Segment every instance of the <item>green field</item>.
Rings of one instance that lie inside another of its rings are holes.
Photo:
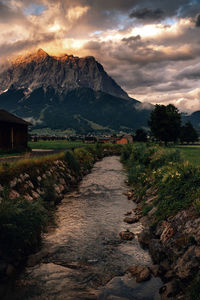
[[[64,140],[58,140],[54,141],[45,141],[29,142],[28,145],[31,149],[52,149],[56,150],[65,149],[69,149],[77,147],[84,146],[85,144],[85,143],[77,141],[78,142],[74,141],[72,142]]]
[[[178,149],[181,152],[185,160],[187,160],[191,163],[195,165],[196,165],[200,166],[200,145],[186,145],[182,146],[178,146],[174,148]]]

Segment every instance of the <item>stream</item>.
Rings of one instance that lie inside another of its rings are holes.
[[[84,177],[82,181],[74,192],[66,194],[63,200],[58,206],[56,212],[56,225],[51,225],[48,231],[43,237],[42,250],[45,254],[37,263],[27,267],[18,277],[14,285],[7,293],[4,300],[81,300],[92,299],[125,300],[129,299],[138,300],[156,300],[160,299],[158,291],[162,284],[160,279],[152,277],[149,281],[139,284],[132,278],[123,276],[128,267],[134,264],[150,265],[152,263],[148,252],[141,248],[136,238],[131,241],[122,241],[119,236],[120,231],[128,229],[137,235],[143,227],[140,223],[130,225],[123,222],[124,214],[134,208],[135,204],[126,197],[127,187],[125,183],[126,176],[118,157],[112,155],[96,163],[91,173]]]

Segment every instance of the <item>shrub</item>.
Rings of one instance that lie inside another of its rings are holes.
[[[121,162],[124,163],[129,159],[132,151],[132,147],[129,143],[128,145],[126,145],[123,147],[120,159]]]
[[[154,205],[147,205],[143,207],[142,212],[144,216],[148,214],[148,212],[152,210],[153,206]]]
[[[81,166],[83,170],[90,168],[94,162],[94,160],[93,155],[84,148],[78,148],[74,150],[74,154],[75,158],[79,161],[80,165]]]
[[[158,216],[164,218],[170,215],[174,215],[178,211],[192,205],[193,201],[195,201],[198,188],[200,184],[200,172],[199,168],[193,166],[187,163],[180,163],[182,164],[177,164],[173,167],[169,168],[167,173],[163,174],[160,179],[160,183],[157,184],[158,188],[158,209],[156,213]]]
[[[143,185],[144,184],[146,180],[146,176],[145,169],[144,165],[140,164],[134,164],[129,170],[128,176],[128,180],[129,184],[139,184]]]
[[[188,295],[190,300],[200,300],[200,272],[198,272],[195,278],[192,282],[190,286]]]
[[[130,156],[130,159],[129,164],[136,163],[142,164],[147,167],[149,164],[151,160],[151,157],[153,154],[157,149],[157,147],[146,147],[146,145],[142,144],[138,144],[132,148],[132,152]]]
[[[151,157],[150,166],[151,169],[157,169],[163,166],[171,163],[175,163],[182,162],[183,160],[179,151],[178,150],[174,150],[163,148],[159,148],[156,152],[155,151]]]
[[[76,158],[72,151],[66,151],[64,158],[67,163],[69,168],[77,175],[79,175],[80,171],[80,164],[78,160]]]
[[[36,250],[40,242],[41,233],[44,228],[47,221],[47,212],[44,207],[40,201],[34,202],[29,202],[22,198],[18,199],[14,201],[9,200],[7,196],[4,195],[4,197],[0,205],[0,249],[4,256],[11,256],[15,258],[21,257],[30,253],[34,250]]]
[[[42,195],[42,199],[44,202],[44,206],[48,208],[50,204],[51,207],[52,206],[51,203],[56,203],[57,197],[54,187],[55,182],[51,179],[50,181],[50,179],[46,179],[46,180],[42,182],[42,187],[44,191],[44,194]]]
[[[192,205],[195,207],[197,213],[200,213],[200,168],[189,164],[188,162],[183,162],[182,158],[178,150],[168,149],[156,146],[152,146],[148,147],[143,144],[141,145],[138,144],[133,146],[131,153],[126,161],[126,165],[128,168],[128,176],[129,184],[133,185],[136,195],[142,199],[145,194],[146,190],[152,187],[156,190],[157,196],[153,204],[157,206],[157,209],[154,221],[157,222],[170,216],[175,215],[178,211],[186,208]],[[147,213],[149,208],[145,206],[143,213]]]

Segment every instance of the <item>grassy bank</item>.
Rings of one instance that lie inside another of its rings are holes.
[[[72,142],[64,140],[56,140],[54,141],[45,141],[29,142],[28,145],[31,149],[52,149],[56,150],[65,149],[70,149],[78,147],[85,146],[85,143],[84,143],[80,141],[76,141]]]
[[[128,179],[129,183],[134,190],[136,196],[142,200],[148,189],[156,190],[156,196],[153,204],[158,208],[154,214],[154,219],[155,223],[177,213],[179,211],[192,205],[198,215],[200,212],[200,167],[192,164],[184,159],[179,150],[175,149],[169,149],[156,146],[137,145],[132,147],[130,146],[125,147],[122,153],[121,160],[126,166],[128,170]],[[143,206],[144,213],[152,209],[152,207],[148,207],[144,201]],[[190,157],[191,148],[186,155]]]
[[[200,213],[200,166],[194,164],[194,161],[189,162],[191,150],[188,148],[180,150],[155,146],[136,145],[132,147],[125,147],[121,156],[121,161],[125,164],[128,174],[128,179],[132,192],[132,199],[138,204],[136,209],[141,213],[140,218],[146,219],[146,232],[143,237],[143,241],[148,246],[154,262],[159,265],[159,269],[166,283],[165,287],[173,286],[172,290],[167,290],[166,293],[174,293],[173,297],[179,294],[185,296],[179,299],[200,300],[199,253],[199,240],[198,236],[200,225],[199,219]],[[176,281],[177,285],[172,286]],[[185,151],[185,156],[181,154]]]
[[[192,164],[198,166],[200,166],[200,145],[186,145],[182,146],[177,146],[175,149],[179,150],[181,153],[184,159],[185,160],[189,161]]]

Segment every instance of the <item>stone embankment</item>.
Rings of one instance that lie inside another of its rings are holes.
[[[152,227],[153,221],[153,215],[157,208],[153,204],[156,194],[156,192],[151,189],[149,189],[146,194],[145,199],[139,200],[131,190],[128,194],[128,198],[137,204],[132,213],[128,212],[129,216],[124,219],[125,222],[129,223],[135,223],[136,220],[142,223],[144,227],[143,231],[138,235],[138,239],[142,247],[149,250],[151,256],[154,264],[147,269],[140,266],[133,266],[128,271],[132,273],[132,275],[136,277],[136,281],[148,280],[150,278],[149,274],[150,272],[155,276],[161,277],[164,283],[159,292],[162,300],[182,300],[191,299],[190,293],[192,288],[195,283],[195,278],[199,272],[200,266],[200,218],[192,207],[190,209],[179,211],[176,215],[168,217],[166,220],[158,222],[159,223]],[[142,211],[142,202],[144,203],[145,200],[149,205],[151,204],[152,208],[145,217]],[[122,236],[130,236],[131,233],[127,233]]]
[[[72,171],[68,167],[67,163],[62,160],[56,160],[50,165],[46,171],[44,168],[36,167],[35,169],[27,170],[27,172],[22,173],[17,176],[12,178],[9,183],[6,184],[6,187],[0,184],[0,201],[2,202],[6,192],[10,200],[17,201],[21,196],[29,202],[34,202],[43,199],[47,201],[49,207],[52,207],[60,202],[64,194],[72,189],[80,180],[82,176],[75,176]],[[25,260],[24,256],[16,258],[17,257],[8,257],[0,253],[0,279],[4,281],[9,277],[13,275],[19,267],[21,263]]]
[[[80,180],[80,176],[75,176],[69,168],[68,169],[67,163],[62,160],[57,160],[52,163],[50,168],[44,171],[44,170],[36,167],[35,170],[31,170],[31,175],[29,171],[28,171],[19,175],[18,177],[14,177],[10,182],[7,187],[9,190],[9,197],[12,201],[20,197],[24,197],[26,200],[31,201],[37,200],[39,197],[44,195],[47,189],[51,186],[55,194],[55,199],[57,203],[62,199],[62,195],[68,191]],[[0,185],[0,193],[2,193],[4,189],[2,185]],[[55,203],[50,202],[49,204],[53,206]]]

